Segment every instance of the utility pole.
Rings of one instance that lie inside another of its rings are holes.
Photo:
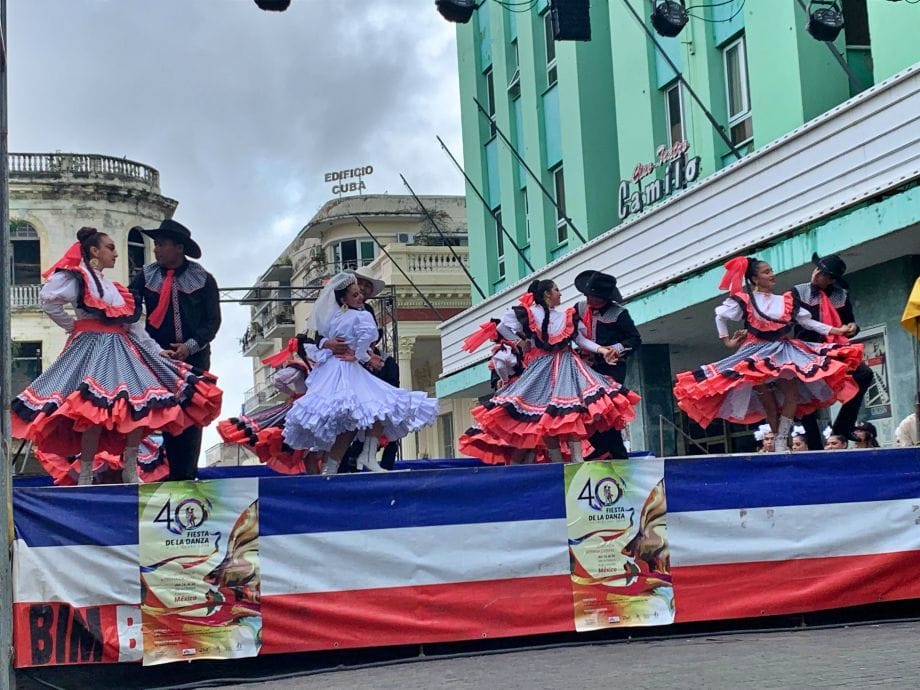
[[[7,47],[7,25],[6,0],[0,0],[0,398],[3,404],[0,408],[0,525],[6,535],[6,548],[0,548],[0,688],[14,688],[15,680],[12,658],[13,645],[12,624],[12,515],[11,492],[12,474],[10,422],[11,372],[12,345],[11,338],[11,248],[9,224],[9,183]]]

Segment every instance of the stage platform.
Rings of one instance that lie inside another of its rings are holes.
[[[234,658],[292,652],[445,642],[790,614],[919,597],[920,583],[913,575],[920,560],[920,448],[882,450],[676,458],[639,457],[625,462],[484,467],[465,461],[415,461],[410,472],[329,476],[278,476],[259,466],[202,472],[202,481],[135,486],[48,487],[17,480],[14,487],[14,634],[16,667],[123,662],[153,664],[187,659]]]

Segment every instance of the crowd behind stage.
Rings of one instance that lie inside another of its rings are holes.
[[[70,336],[56,361],[11,402],[13,436],[31,443],[40,462],[58,484],[89,485],[117,472],[123,482],[196,479],[202,428],[220,417],[222,394],[210,365],[211,344],[221,323],[217,282],[198,261],[203,251],[184,225],[167,218],[155,229],[137,228],[153,239],[155,261],[143,267],[125,287],[104,277],[119,257],[111,236],[92,227],[81,228],[68,252],[44,273],[41,309]],[[756,433],[763,452],[879,447],[875,426],[856,417],[874,375],[865,363],[845,277],[846,265],[838,255],[814,256],[811,280],[780,291],[770,264],[753,256],[729,259],[719,286],[726,298],[715,310],[715,331],[727,350],[726,357],[677,374],[673,392],[679,407],[702,429],[719,420],[748,425],[764,422]],[[562,309],[563,296],[552,279],[533,280],[516,304],[478,327],[462,345],[470,353],[489,343],[492,394],[472,410],[474,425],[459,437],[459,450],[486,463],[578,462],[629,457],[622,432],[634,416],[641,394],[625,386],[626,363],[643,342],[612,275],[586,269],[573,282],[583,298],[573,307]],[[401,389],[395,360],[380,348],[383,334],[371,303],[385,285],[355,269],[331,276],[322,287],[303,333],[262,362],[275,368],[274,384],[288,400],[256,414],[222,418],[216,426],[224,441],[246,447],[278,473],[330,475],[365,469],[375,472],[392,471],[399,440],[435,422],[439,403],[421,392]],[[919,445],[916,413],[898,425],[898,445]],[[905,309],[905,321],[920,317],[920,279]],[[841,408],[823,435],[819,429],[818,414],[838,402]]]

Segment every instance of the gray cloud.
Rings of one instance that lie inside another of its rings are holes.
[[[124,156],[159,169],[163,193],[180,201],[175,217],[190,227],[205,251],[202,261],[223,286],[250,286],[332,193],[321,175],[327,170],[373,164],[376,172],[367,181],[370,192],[402,193],[401,172],[420,194],[463,194],[463,184],[433,137],[438,134],[460,155],[459,111],[454,27],[441,19],[430,0],[294,0],[286,13],[266,13],[249,0],[31,0],[8,5],[10,150],[39,152],[58,150]],[[240,355],[238,340],[248,321],[248,309],[227,304],[224,324],[216,342],[213,366],[225,390],[224,414],[237,413],[251,378],[251,363]],[[217,441],[212,428],[205,436],[206,446]]]

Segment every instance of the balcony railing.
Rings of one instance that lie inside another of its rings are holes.
[[[423,273],[459,273],[463,271],[460,264],[447,247],[407,246],[407,254],[408,271]],[[468,265],[467,246],[458,246],[453,248],[465,266]]]
[[[11,285],[11,305],[13,309],[36,309],[40,308],[40,300],[39,296],[42,285]]]
[[[271,383],[265,382],[247,390],[244,395],[243,414],[251,414],[263,407],[266,407],[279,401],[282,395]]]
[[[293,306],[290,302],[277,302],[268,304],[268,309],[258,316],[264,331],[264,337],[267,339],[274,339],[279,338],[284,339],[292,337],[295,332],[295,324]]]
[[[147,165],[126,159],[93,154],[49,153],[9,153],[9,172],[11,177],[24,176],[58,176],[64,174],[79,176],[99,175],[120,177],[145,183],[158,190],[159,186],[159,174],[157,170]]]
[[[272,346],[272,341],[269,339],[260,331],[249,328],[244,334],[240,341],[242,353],[246,356],[259,356],[266,353]]]

